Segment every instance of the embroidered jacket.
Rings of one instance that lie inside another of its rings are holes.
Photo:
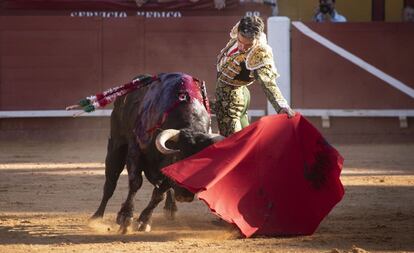
[[[237,87],[251,84],[256,80],[258,80],[264,91],[266,96],[277,112],[282,108],[288,108],[289,106],[286,101],[276,83],[276,78],[279,76],[274,65],[272,52],[269,46],[260,44],[254,46],[246,52],[239,52],[229,55],[228,56],[229,51],[237,45],[237,39],[231,39],[228,43],[225,48],[223,48],[218,56],[217,69],[217,77],[218,81],[225,85],[229,85]]]

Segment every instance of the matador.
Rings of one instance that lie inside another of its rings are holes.
[[[273,59],[272,49],[267,43],[266,36],[263,31],[264,29],[264,22],[258,17],[243,17],[233,28],[230,33],[230,39],[226,46],[223,48],[218,56],[217,66],[216,99],[215,108],[219,130],[221,135],[228,136],[236,132],[249,125],[247,114],[247,110],[250,102],[250,94],[247,87],[257,80],[260,84],[267,98],[278,113],[286,113],[290,117],[294,116],[295,112],[291,109],[276,83],[276,79],[278,76]]]

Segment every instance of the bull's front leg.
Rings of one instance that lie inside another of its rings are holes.
[[[138,230],[147,232],[151,231],[152,215],[154,210],[158,205],[161,201],[163,201],[165,197],[165,193],[171,188],[171,182],[167,179],[163,181],[159,187],[155,187],[153,191],[151,199],[148,205],[142,212],[139,217],[137,221],[138,223]]]
[[[175,201],[173,189],[169,189],[166,193],[166,199],[164,207],[164,214],[166,218],[170,220],[174,220],[175,219],[175,215],[177,211],[177,208],[176,201]]]
[[[126,233],[128,228],[132,223],[133,219],[134,203],[135,196],[137,192],[141,187],[143,182],[143,179],[141,171],[138,166],[140,162],[139,155],[139,151],[134,144],[130,144],[128,150],[127,161],[127,165],[129,184],[129,190],[128,195],[120,210],[117,215],[117,222],[120,226],[119,231],[124,234]]]
[[[108,141],[107,153],[105,163],[105,182],[104,186],[103,195],[100,206],[91,218],[91,219],[102,218],[108,201],[112,196],[116,187],[117,182],[126,162],[127,153],[128,145],[118,138],[113,138],[111,137]]]

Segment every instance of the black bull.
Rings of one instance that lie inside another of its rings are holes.
[[[92,218],[103,217],[106,206],[115,189],[121,172],[126,164],[128,173],[129,187],[128,195],[117,216],[117,221],[121,226],[121,231],[126,232],[127,227],[132,224],[134,205],[134,197],[142,185],[144,174],[150,183],[155,186],[148,206],[143,210],[138,219],[138,230],[149,231],[151,227],[151,219],[153,211],[167,194],[167,199],[164,209],[169,216],[173,217],[177,209],[173,197],[173,193],[178,201],[189,201],[193,200],[194,195],[186,190],[179,187],[161,173],[160,169],[169,164],[194,154],[222,138],[208,134],[210,126],[210,117],[198,80],[188,75],[180,73],[167,73],[158,75],[157,79],[152,81],[147,85],[116,99],[111,117],[110,135],[105,163],[105,181],[102,202]]]

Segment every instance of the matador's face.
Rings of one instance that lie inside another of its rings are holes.
[[[256,39],[253,39],[245,37],[239,33],[238,32],[237,38],[237,42],[238,50],[241,52],[245,52],[251,48],[254,44],[254,40]]]

